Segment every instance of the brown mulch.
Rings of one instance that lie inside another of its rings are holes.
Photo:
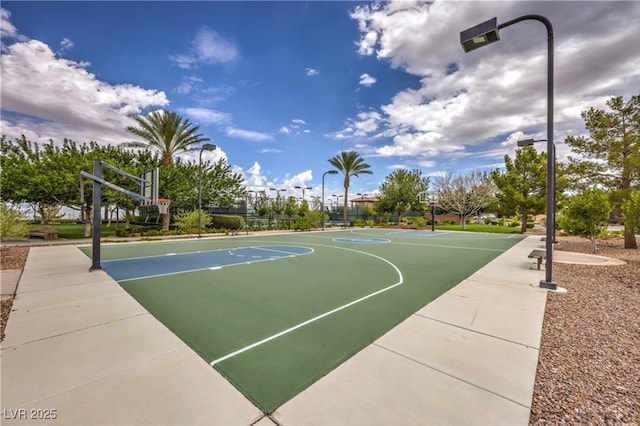
[[[565,294],[548,293],[530,420],[530,424],[640,424],[640,250],[624,249],[623,237],[598,241],[598,255],[625,260],[628,265],[614,266],[596,266],[565,264],[554,264],[553,280],[569,291]],[[560,237],[555,250],[560,250],[592,254],[591,241],[577,237]]]
[[[625,260],[628,265],[614,266],[598,266],[563,264],[554,264],[554,281],[569,291],[565,294],[548,293],[530,420],[530,424],[640,424],[640,250],[624,249],[621,236],[598,242],[598,255]],[[0,269],[23,269],[29,250],[27,246],[0,247]],[[556,250],[592,253],[591,242],[583,238],[559,236]],[[2,338],[4,338],[4,327],[11,309],[11,300],[2,302]]]

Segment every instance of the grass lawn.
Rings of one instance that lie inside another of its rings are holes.
[[[48,224],[57,230],[60,238],[67,239],[81,239],[86,238],[84,235],[85,224],[74,224],[65,223],[63,224]],[[114,236],[116,231],[115,224],[108,228],[104,223],[101,229],[101,237],[107,237]],[[44,225],[38,224],[29,224],[29,231],[33,231],[41,229]],[[125,225],[119,225],[123,227]]]
[[[480,232],[497,233],[516,234],[520,234],[520,226],[514,227],[491,225],[475,223],[471,223],[466,225],[466,231],[471,232]],[[448,225],[442,225],[436,224],[436,229],[439,230],[462,231],[462,227],[458,224]]]

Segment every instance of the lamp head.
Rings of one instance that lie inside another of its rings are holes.
[[[520,140],[517,141],[517,146],[520,147],[528,146],[533,145],[534,141],[531,137],[530,139],[526,139]]]
[[[500,40],[497,19],[495,17],[461,32],[460,35],[460,40],[463,50],[467,53],[494,42]]]
[[[209,144],[207,143],[202,145],[201,149],[204,150],[212,151],[217,149],[217,146],[214,144]]]

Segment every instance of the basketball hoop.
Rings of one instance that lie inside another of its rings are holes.
[[[158,208],[160,214],[165,215],[163,214],[167,214],[171,201],[170,199],[157,199],[155,204]]]

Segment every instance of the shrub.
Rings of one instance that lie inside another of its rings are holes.
[[[533,229],[535,225],[535,223],[533,222],[527,222],[527,226],[526,224],[527,229]]]
[[[231,215],[223,215],[215,214],[211,216],[211,225],[215,228],[220,228],[232,230],[239,230],[244,228],[245,222],[243,216]]]
[[[174,216],[174,221],[175,225],[179,230],[188,232],[193,233],[198,231],[198,225],[200,219],[202,228],[204,228],[211,223],[211,216],[207,213],[203,211],[194,210],[192,211],[180,212]]]
[[[295,221],[294,226],[294,230],[309,230],[311,226],[311,225],[308,219],[304,218],[300,218]]]
[[[27,236],[29,228],[27,222],[24,221],[20,210],[12,208],[2,202],[0,205],[0,239],[4,240],[8,238],[22,238]]]

